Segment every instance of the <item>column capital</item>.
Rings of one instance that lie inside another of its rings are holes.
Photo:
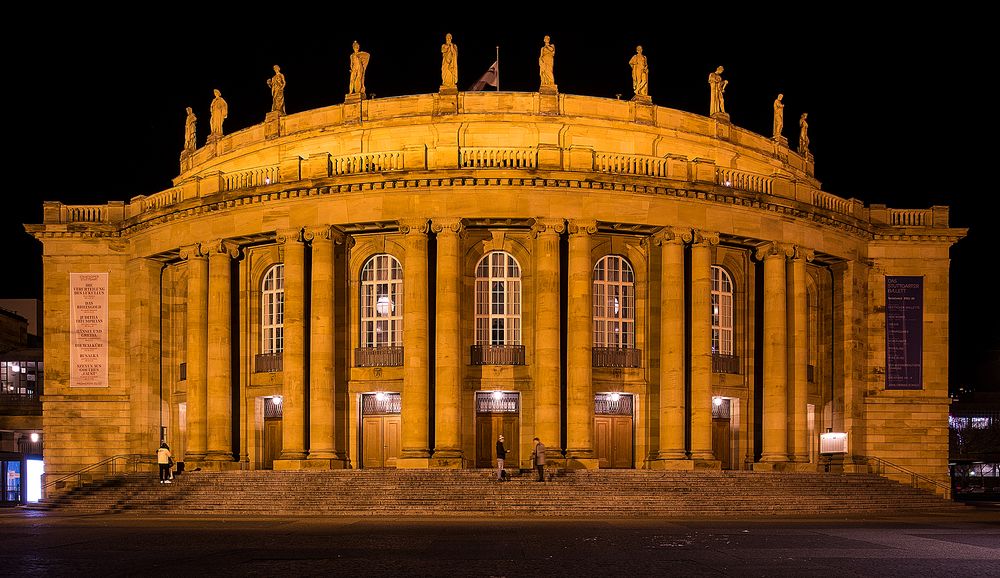
[[[691,242],[694,245],[707,245],[711,246],[718,245],[720,240],[718,232],[698,229],[692,229],[691,233],[692,237]]]
[[[220,239],[214,239],[200,244],[203,254],[210,256],[218,256],[223,255],[232,258],[237,258],[240,253],[240,249],[239,245],[231,241]]]
[[[568,223],[568,231],[571,236],[590,235],[597,233],[598,229],[596,220],[570,220]]]
[[[794,248],[794,256],[791,258],[794,260],[803,260],[808,263],[813,261],[815,257],[815,250],[797,245]]]
[[[758,261],[764,261],[765,259],[777,257],[786,258],[792,257],[794,253],[794,246],[789,244],[772,241],[759,246],[755,249],[755,256]]]
[[[207,253],[203,251],[201,243],[196,243],[188,245],[180,247],[179,253],[181,260],[187,261],[193,258],[202,258],[207,256]]]
[[[460,237],[464,237],[466,230],[465,226],[461,218],[434,218],[431,223],[431,229],[434,233],[448,235],[454,234]]]
[[[279,244],[284,244],[290,241],[303,241],[303,227],[297,227],[295,228],[289,228],[276,231],[276,242]]]
[[[692,238],[692,231],[687,229],[674,229],[673,227],[665,226],[648,238],[650,242],[658,246],[670,244],[682,244],[691,242]]]
[[[401,219],[397,221],[400,233],[405,235],[416,234],[426,235],[429,230],[429,221],[425,218],[416,218],[412,219]]]
[[[537,217],[531,227],[531,235],[535,238],[543,234],[550,235],[558,235],[566,230],[566,224],[564,219],[556,219]]]

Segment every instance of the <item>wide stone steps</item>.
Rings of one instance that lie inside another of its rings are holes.
[[[557,471],[548,483],[536,483],[531,472],[505,483],[496,482],[494,470],[341,470],[316,472],[189,472],[176,477],[173,484],[159,484],[154,475],[127,475],[77,489],[39,507],[64,511],[89,512],[140,512],[170,515],[397,516],[663,517],[667,518],[862,515],[946,511],[966,508],[926,492],[869,474],[838,474],[733,472],[660,472],[645,470]]]

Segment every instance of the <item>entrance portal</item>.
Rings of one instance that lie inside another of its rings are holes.
[[[595,422],[594,426],[595,448],[600,468],[614,468],[625,469],[633,467],[633,450],[634,442],[633,419],[633,396],[629,394],[613,393],[604,393],[595,395]]]
[[[397,393],[362,394],[361,404],[362,416],[361,428],[362,432],[361,468],[395,468],[400,454],[401,442],[401,395]]]
[[[495,456],[496,442],[501,434],[505,437],[504,445],[507,453],[505,466],[520,468],[519,445],[519,393],[511,391],[476,391],[476,468],[496,468]]]
[[[732,448],[733,400],[729,398],[713,397],[712,404],[712,435],[713,453],[716,459],[721,462],[721,469],[726,470],[733,469],[733,453]]]
[[[273,469],[273,461],[279,458],[282,447],[282,397],[264,397],[264,415],[263,444],[261,462],[262,469]]]

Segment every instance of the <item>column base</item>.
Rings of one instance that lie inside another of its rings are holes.
[[[693,459],[694,465],[694,470],[711,471],[721,471],[721,461],[712,459],[711,460]]]
[[[277,459],[273,461],[273,470],[276,471],[302,470],[307,469],[317,469],[312,465],[311,465],[307,459],[287,459],[283,458],[281,459]],[[319,465],[318,461],[313,464]]]
[[[220,452],[210,452],[205,456],[205,461],[214,462],[221,462],[234,461],[232,453]]]
[[[759,463],[783,463],[788,462],[788,457],[786,454],[772,453],[763,453]]]
[[[321,470],[342,469],[346,469],[345,462],[341,460],[333,459],[315,458],[311,456],[305,460],[297,460],[301,467],[295,469],[312,470]]]
[[[795,463],[776,464],[777,470],[784,472],[816,472],[818,468],[816,464],[805,462],[793,462]]]
[[[683,459],[657,459],[650,462],[650,469],[668,471],[693,471],[695,468],[695,463],[693,460]]]
[[[715,460],[714,454],[710,451],[691,451],[691,459],[699,461],[711,461]]]
[[[796,455],[789,456],[789,461],[797,463],[809,463],[810,459],[808,454],[798,454]]]
[[[599,460],[595,458],[571,457],[567,457],[565,461],[565,469],[580,469],[595,470],[599,469]]]
[[[444,469],[460,469],[464,468],[464,460],[460,452],[459,452],[457,456],[438,456],[439,452],[435,452],[434,457],[430,458],[429,465],[430,468]]]
[[[401,457],[397,459],[396,469],[429,469],[431,467],[431,458],[427,457]]]

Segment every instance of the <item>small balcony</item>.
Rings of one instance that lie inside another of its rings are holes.
[[[254,373],[273,373],[283,371],[282,352],[275,352],[273,353],[256,354],[254,361]]]
[[[598,367],[621,368],[636,368],[641,367],[641,350],[633,348],[605,347],[594,347],[592,350],[592,367]]]
[[[355,349],[355,367],[395,367],[403,365],[403,347],[399,346],[383,346],[381,347],[360,347]]]
[[[735,374],[740,374],[740,361],[738,356],[713,353],[712,356],[712,373]]]
[[[473,345],[471,348],[471,365],[525,365],[525,347],[522,345]]]

